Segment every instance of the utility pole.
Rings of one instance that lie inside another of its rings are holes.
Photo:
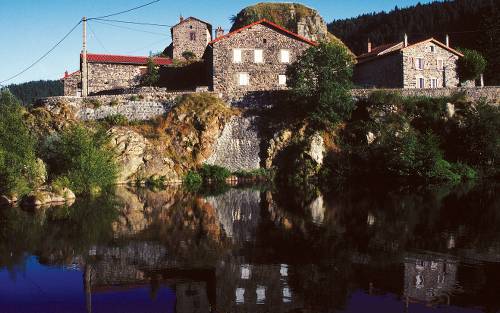
[[[88,94],[88,86],[87,55],[87,46],[86,48],[87,43],[86,28],[87,19],[85,16],[82,18],[83,26],[83,35],[82,56],[82,69],[81,74],[82,96],[87,98]]]

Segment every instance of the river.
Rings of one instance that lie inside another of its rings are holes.
[[[421,186],[389,188],[382,186],[342,186],[327,192],[310,187],[299,190],[256,186],[245,188],[219,188],[193,194],[177,186],[156,191],[123,187],[100,197],[80,199],[71,205],[29,212],[16,208],[0,208],[0,313],[113,312],[167,313],[172,312],[496,312],[500,310],[500,189],[498,183],[487,181],[455,186]]]

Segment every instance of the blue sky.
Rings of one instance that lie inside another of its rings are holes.
[[[70,30],[84,15],[88,17],[104,15],[128,9],[152,1],[146,0],[0,0],[0,82],[17,73],[37,59]],[[163,0],[145,8],[114,17],[116,19],[172,25],[178,22],[179,14],[186,16],[194,16],[212,23],[214,27],[221,25],[225,30],[231,27],[229,18],[245,7],[259,1],[232,0],[202,1]],[[120,25],[134,29],[124,29],[95,22],[89,22],[88,37],[88,52],[135,55],[148,55],[150,51],[156,52],[164,49],[171,41],[169,28],[132,25]],[[42,79],[58,79],[63,75],[65,70],[72,71],[77,70],[81,48],[82,34],[80,25],[69,37],[46,58],[27,72],[6,84]],[[392,9],[396,6],[403,7],[416,4],[416,0],[305,0],[298,1],[318,10],[327,22],[337,19],[356,16],[365,13]],[[431,1],[419,1],[425,3]]]

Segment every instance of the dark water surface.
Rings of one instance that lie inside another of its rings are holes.
[[[500,312],[500,188],[493,181],[453,187],[414,187],[388,190],[379,186],[368,188],[350,186],[334,192],[322,193],[317,190],[268,190],[264,188],[240,188],[195,195],[178,188],[156,191],[120,188],[112,195],[78,201],[70,207],[52,208],[33,213],[17,209],[0,209],[0,313],[111,312],[273,312]]]

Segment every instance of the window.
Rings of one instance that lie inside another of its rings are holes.
[[[444,60],[440,59],[438,59],[437,62],[437,69],[439,70],[443,70],[444,68]]]
[[[433,88],[438,88],[438,80],[435,78],[430,78],[430,87]]]
[[[263,63],[263,50],[259,49],[255,49],[257,50],[254,50],[254,63]]]
[[[416,80],[416,88],[425,88],[425,81],[423,77],[417,77]]]
[[[264,304],[266,299],[266,290],[265,286],[257,286],[256,291],[257,300],[256,303],[259,304]]]
[[[267,43],[267,39],[265,37],[263,40],[264,45],[265,44]]]
[[[290,63],[290,54],[289,50],[284,50],[284,49],[280,51],[280,59],[281,63]]]
[[[434,45],[430,45],[429,47],[429,51],[433,53],[435,52],[435,46]]]
[[[196,41],[196,32],[192,31],[191,33],[190,31],[190,40],[192,41]]]
[[[240,86],[245,86],[249,85],[249,74],[247,73],[239,73],[238,78],[238,82]]]
[[[286,86],[287,82],[287,76],[285,75],[279,75],[279,85],[284,86]]]
[[[415,60],[415,68],[421,70],[425,69],[424,68],[424,59],[422,58],[417,58],[413,59]]]
[[[241,279],[245,279],[246,280],[250,278],[250,267],[247,263],[246,265],[241,265]]]
[[[245,289],[243,288],[236,288],[235,292],[236,300],[236,304],[243,304],[245,301],[244,297],[245,291]]]
[[[242,53],[241,49],[234,49],[233,52],[233,63],[241,63],[242,61]]]

